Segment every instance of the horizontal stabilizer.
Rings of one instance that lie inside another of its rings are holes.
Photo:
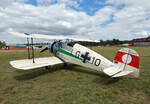
[[[111,67],[107,68],[102,71],[109,76],[114,77],[112,78],[117,77],[119,77],[124,76],[130,74],[134,72],[134,70],[123,70],[123,68]]]
[[[119,73],[112,76],[113,78],[118,77],[124,76],[129,74],[133,72],[133,70],[129,71],[125,70],[127,71],[122,71]]]
[[[122,69],[112,66],[112,67],[107,68],[103,70],[104,73],[110,76],[112,76],[120,72]]]
[[[34,59],[35,63],[33,63],[33,59],[26,59],[20,60],[10,61],[10,63],[14,68],[23,70],[27,70],[36,68],[40,68],[41,67],[54,65],[58,64],[63,63],[59,58],[55,57],[45,57],[43,58],[36,58]]]

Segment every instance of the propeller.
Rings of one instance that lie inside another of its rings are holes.
[[[39,52],[41,53],[48,50],[50,48],[46,47]]]

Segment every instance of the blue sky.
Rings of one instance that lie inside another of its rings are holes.
[[[38,5],[37,0],[29,0],[24,3],[29,4],[36,6]]]
[[[98,2],[91,0],[83,0],[85,1],[81,2],[79,8],[80,6],[81,10],[85,12],[89,15],[94,15],[95,12],[100,9],[104,7],[105,5],[106,7],[105,0],[99,0],[99,2]]]

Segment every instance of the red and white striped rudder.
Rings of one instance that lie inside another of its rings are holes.
[[[128,70],[133,71],[132,75],[135,77],[139,77],[139,56],[137,52],[135,50],[127,48],[123,48],[119,50],[116,55],[114,61],[114,63],[119,65],[119,66],[123,68],[123,70]]]

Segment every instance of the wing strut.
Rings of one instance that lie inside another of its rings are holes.
[[[33,42],[33,38],[31,38],[31,42],[32,50],[32,55],[33,63],[35,63],[34,58],[34,53]]]
[[[31,43],[30,45],[29,38],[27,38],[27,42],[28,50],[28,59],[31,59],[32,58],[33,59],[33,63],[35,63],[34,56],[34,49],[33,45],[34,47],[33,38],[31,36]],[[30,47],[31,45],[32,52],[32,56],[31,58],[30,52]]]
[[[29,38],[27,38],[27,42],[28,52],[28,59],[30,59],[30,49]]]

